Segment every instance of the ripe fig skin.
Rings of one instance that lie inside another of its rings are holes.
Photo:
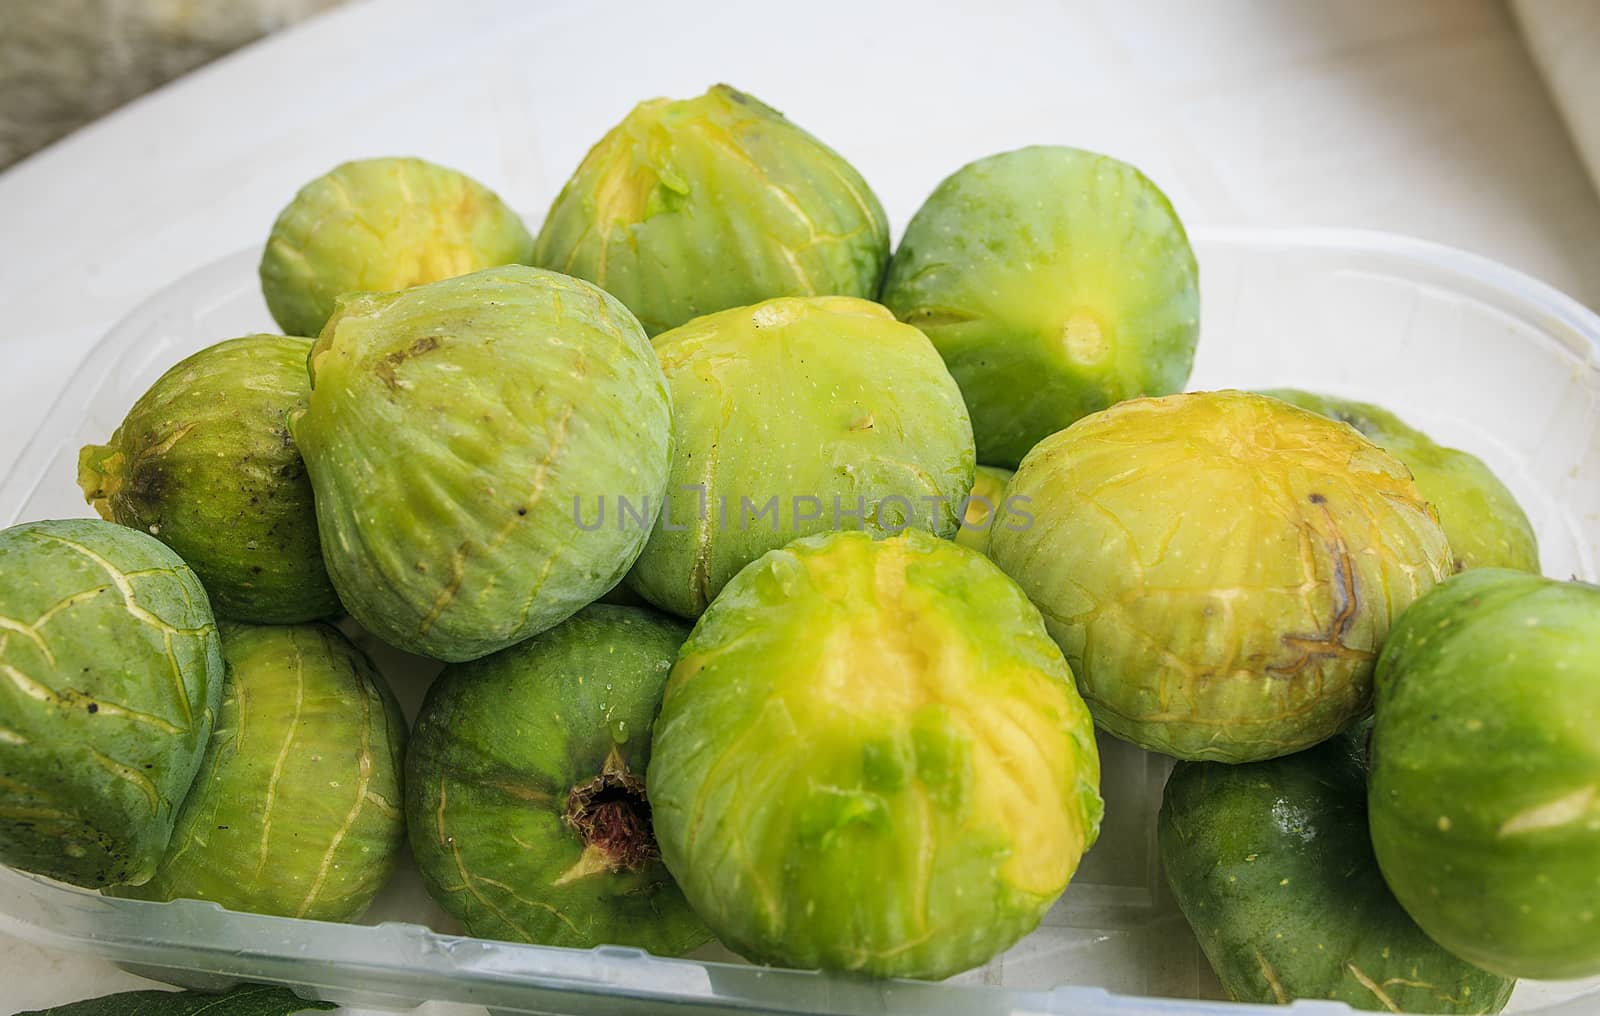
[[[1437,511],[1454,555],[1456,572],[1477,567],[1509,568],[1539,574],[1540,564],[1537,537],[1524,511],[1513,495],[1480,458],[1462,450],[1442,446],[1380,406],[1290,389],[1275,389],[1263,393],[1348,424],[1402,461],[1410,470],[1421,494]]]
[[[1027,497],[1025,517],[1007,512],[991,534],[990,555],[1032,598],[1070,663],[1099,726],[1144,748],[1187,759],[1247,762],[1293,753],[1331,737],[1371,708],[1373,664],[1394,616],[1451,571],[1446,536],[1401,463],[1344,425],[1263,395],[1223,390],[1130,401],[1085,419],[1042,442],[1027,456],[1008,488],[1008,498]]]
[[[1161,190],[1134,167],[1109,157],[1064,146],[1034,146],[993,155],[966,165],[941,182],[911,219],[887,270],[881,298],[897,317],[923,330],[937,347],[963,391],[973,422],[979,461],[1013,469],[1036,443],[1081,418],[1128,398],[1180,392],[1190,375],[1199,331],[1198,266],[1181,222]]]
[[[1003,513],[1006,486],[1013,474],[1011,470],[979,464],[976,468],[975,480],[966,503],[966,509],[962,524],[955,537],[957,542],[986,554],[992,529]]]
[[[461,172],[417,158],[375,158],[344,163],[304,186],[276,218],[258,268],[264,297],[273,318],[288,335],[317,336],[334,310],[337,298],[348,293],[394,291],[506,264],[529,264],[533,240],[522,220],[493,192]]]
[[[103,518],[152,534],[172,548],[200,575],[218,617],[254,623],[295,623],[336,615],[342,610],[322,560],[310,481],[287,425],[288,415],[305,407],[310,388],[305,368],[312,340],[270,335],[254,335],[223,341],[184,359],[164,374],[139,398],[106,445],[87,445],[79,454],[79,483],[88,501]]]
[[[670,397],[661,370],[638,324],[616,300],[586,282],[525,266],[507,266],[391,294],[361,294],[344,298],[310,355],[312,390],[306,411],[289,420],[313,484],[325,564],[347,610],[369,631],[399,649],[451,662],[481,657],[545,630],[609,590],[634,562],[649,527],[589,526],[591,507],[600,496],[659,506],[671,454]]]
[[[0,644],[0,863],[88,888],[148,881],[170,839],[178,809],[194,778],[220,702],[224,667],[214,618],[199,580],[172,550],[146,534],[100,520],[76,519],[27,523],[0,532]]]
[[[335,628],[319,623],[284,626],[252,626],[222,622],[222,647],[227,673],[220,710],[194,784],[180,810],[173,836],[155,876],[144,885],[113,890],[115,895],[159,901],[183,898],[209,900],[231,910],[327,921],[353,921],[363,913],[394,872],[405,841],[401,786],[406,725],[394,696],[369,659]]]
[[[1472,569],[1448,580],[1412,607],[1398,622],[1379,660],[1369,796],[1372,842],[1386,881],[1413,919],[1443,947],[1487,969],[1511,976],[1562,980],[1600,973],[1600,739],[1600,587],[1500,569]]]
[[[1367,821],[1365,747],[1370,724],[1364,723],[1302,753],[1257,763],[1179,762],[1166,783],[1158,824],[1159,853],[1172,890],[1231,1000],[1278,1005],[1294,999],[1333,999],[1363,1010],[1469,1014],[1499,1013],[1509,999],[1515,981],[1476,968],[1429,939],[1400,906],[1384,882],[1370,843]]]
[[[982,555],[917,529],[877,541],[859,530],[805,537],[741,570],[700,620],[678,656],[655,730],[648,784],[661,855],[696,910],[723,944],[757,962],[892,977],[942,978],[982,963],[1029,932],[1060,894],[1097,836],[1103,810],[1092,721],[1072,685],[1071,672],[1023,593]]]
[[[863,529],[885,536],[909,525],[953,537],[975,467],[970,424],[959,391],[928,339],[872,302],[845,297],[781,298],[700,318],[653,341],[672,392],[676,452],[666,490],[666,506],[627,582],[650,603],[686,618],[696,618],[734,574],[750,562],[800,536],[842,528]]]
[[[781,296],[876,296],[889,254],[889,225],[880,203],[858,172],[837,153],[752,96],[720,83],[692,100],[655,99],[640,104],[591,149],[553,203],[539,233],[532,263],[591,281],[620,298],[653,337],[700,316]]]
[[[447,667],[429,691],[408,752],[406,807],[413,853],[431,895],[474,936],[582,948],[611,943],[638,947],[663,955],[679,955],[710,938],[656,854],[642,795],[653,726],[669,671],[688,627],[648,608],[596,604],[540,635],[481,660]],[[602,793],[629,786],[641,795],[626,797],[628,832],[640,834],[619,851],[611,840],[592,845],[582,828],[608,827],[597,811],[582,811],[573,799],[592,793],[599,778]]]

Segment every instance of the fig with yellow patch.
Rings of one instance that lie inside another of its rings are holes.
[[[1022,592],[983,555],[920,530],[881,540],[856,530],[807,537],[766,555],[739,573],[705,613],[679,654],[657,723],[647,783],[661,855],[696,910],[725,945],[761,963],[883,976],[942,978],[985,962],[1035,928],[1096,839],[1103,810],[1092,722],[1064,660]]]

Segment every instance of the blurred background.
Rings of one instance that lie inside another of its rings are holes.
[[[156,87],[248,43],[348,0],[0,0],[0,169]],[[1519,33],[1528,59],[1542,75],[1593,175],[1600,181],[1600,0],[1493,0],[1505,4],[1504,28]],[[1476,0],[1455,0],[1465,25],[1474,21]],[[1336,6],[1343,0],[1290,0],[1291,4]],[[1174,7],[1176,0],[1130,5],[1155,10]],[[1415,0],[1397,0],[1396,6],[1438,6]],[[1481,86],[1483,81],[1461,80],[1463,89]],[[1239,4],[1215,4],[1222,15]],[[1187,5],[1204,10],[1206,2]]]
[[[164,83],[256,39],[338,4],[341,0],[0,0],[0,169]]]

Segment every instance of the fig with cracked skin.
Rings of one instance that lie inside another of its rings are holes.
[[[725,85],[716,85],[699,97],[683,100],[656,99],[641,103],[591,149],[553,203],[539,233],[532,263],[591,281],[620,298],[653,337],[700,316],[781,296],[876,296],[889,253],[888,223],[878,200],[856,170],[838,154],[756,98]]]
[[[595,604],[549,631],[484,659],[448,667],[432,685],[417,721],[407,759],[406,805],[412,849],[430,894],[475,936],[583,948],[604,944],[631,945],[669,956],[684,953],[711,937],[662,864],[653,834],[644,778],[651,751],[652,728],[674,657],[688,630],[681,623],[648,609]]]
[[[1243,762],[1293,753],[1334,735],[1370,708],[1375,660],[1392,620],[1453,568],[1447,539],[1403,464],[1348,427],[1264,395],[1221,391],[1132,400],[1084,419],[1040,443],[1025,459],[1008,488],[1008,495],[1028,497],[1031,525],[997,524],[988,549],[995,562],[1028,592],[1069,660],[1099,725],[1119,737],[1180,758]]]
[[[640,526],[587,525],[578,516],[600,497],[659,507],[672,446],[669,393],[658,362],[637,322],[618,301],[586,282],[528,266],[505,266],[402,291],[345,297],[310,353],[312,388],[307,407],[288,421],[311,477],[325,564],[346,609],[366,629],[395,647],[450,662],[478,658],[543,631],[605,593],[625,575],[643,545],[654,515]]]
[[[1480,458],[1462,450],[1441,446],[1391,413],[1375,405],[1288,389],[1275,389],[1264,393],[1348,424],[1402,461],[1411,471],[1421,495],[1438,511],[1441,525],[1451,545],[1457,571],[1478,567],[1502,567],[1538,573],[1541,567],[1536,537],[1528,518],[1514,496]]]
[[[0,863],[90,888],[148,881],[168,844],[178,811],[195,776],[219,704],[224,670],[215,622],[201,582],[172,550],[149,535],[99,519],[30,522],[0,531],[0,723]]]
[[[1092,723],[1064,660],[1024,594],[983,555],[919,529],[877,540],[860,530],[819,534],[770,552],[740,572],[707,610],[678,655],[656,729],[647,781],[660,853],[687,897],[724,945],[759,962],[883,976],[942,978],[985,962],[1032,930],[1067,885],[1100,826],[1099,761]]]
[[[847,527],[887,535],[911,526],[954,537],[975,467],[970,424],[959,390],[927,338],[875,303],[847,297],[780,298],[699,318],[653,340],[671,390],[675,452],[660,519],[627,580],[631,588],[650,602],[683,617],[696,618],[741,567],[800,536]]]
[[[396,700],[370,660],[335,628],[319,623],[285,626],[254,626],[222,623],[222,649],[228,669],[220,711],[198,775],[180,811],[172,839],[153,878],[141,886],[116,890],[114,894],[148,900],[196,899],[212,901],[232,910],[318,920],[353,921],[361,915],[392,875],[405,842],[400,783],[406,726]]]
[[[342,610],[322,560],[310,481],[287,427],[287,415],[304,407],[310,390],[305,368],[312,340],[269,335],[253,335],[224,341],[189,356],[167,371],[139,398],[106,445],[87,445],[80,451],[78,480],[86,498],[103,518],[150,533],[174,549],[199,574],[218,616],[253,623],[296,623],[335,615]]]
[[[530,262],[533,240],[522,221],[493,191],[458,171],[416,158],[375,158],[344,163],[303,187],[275,220],[258,269],[263,293],[273,317],[288,335],[317,336],[333,312],[338,296],[358,292],[386,292],[433,282],[500,265]]]
[[[971,413],[979,461],[1013,469],[1034,444],[1080,418],[1131,397],[1178,392],[1189,378],[1199,332],[1198,266],[1183,226],[1164,193],[1135,167],[1107,156],[1062,146],[1034,146],[990,156],[964,166],[939,184],[909,222],[886,274],[881,299],[900,319],[922,329],[937,347],[960,386]]]

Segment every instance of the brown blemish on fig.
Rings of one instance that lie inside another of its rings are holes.
[[[389,353],[380,360],[374,369],[376,373],[390,389],[395,389],[399,386],[396,374],[397,368],[407,361],[421,356],[440,347],[443,342],[443,337],[430,335],[418,338],[404,349]]]

